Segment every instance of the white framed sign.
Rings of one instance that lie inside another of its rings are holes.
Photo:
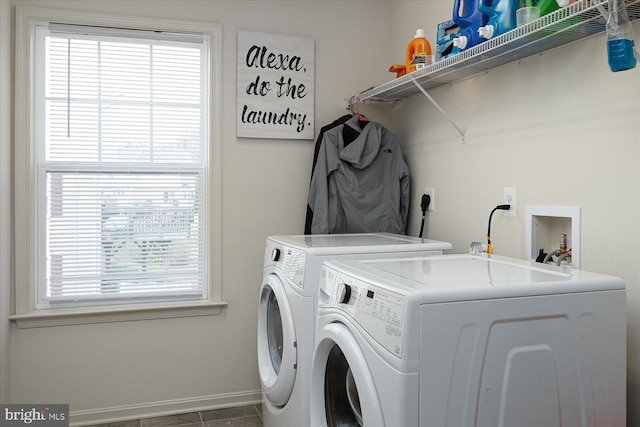
[[[285,139],[314,139],[314,39],[256,32],[238,31],[237,84],[237,137]]]

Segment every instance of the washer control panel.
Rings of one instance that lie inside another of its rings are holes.
[[[281,264],[280,266],[288,278],[299,287],[304,288],[304,278],[306,262],[306,253],[301,250],[284,246],[281,258]]]
[[[350,284],[343,283],[339,283],[337,287],[336,293],[337,301],[340,303],[347,304],[350,302],[351,298],[352,288]]]
[[[287,278],[301,288],[304,288],[304,280],[306,264],[306,252],[299,249],[277,244],[269,241],[266,248],[265,255],[265,266],[269,265],[276,266],[280,269]]]
[[[370,336],[391,353],[399,358],[402,358],[403,328],[405,301],[403,295],[376,286],[341,272],[322,266],[319,299],[319,308],[331,308],[340,310],[354,320],[367,331]]]

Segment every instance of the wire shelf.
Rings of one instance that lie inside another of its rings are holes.
[[[417,84],[426,91],[442,85],[469,78],[484,71],[590,37],[605,32],[605,20],[600,11],[609,2],[605,0],[580,0],[566,7],[557,10],[534,21],[491,39],[455,55],[351,97],[349,105],[359,101],[376,101],[393,102],[415,95],[421,91]],[[640,0],[625,0],[630,21],[640,20]]]

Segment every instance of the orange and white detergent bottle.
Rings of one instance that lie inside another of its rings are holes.
[[[409,73],[426,66],[426,59],[427,55],[431,55],[431,47],[425,36],[424,29],[417,29],[414,39],[408,44],[406,52],[406,72]]]

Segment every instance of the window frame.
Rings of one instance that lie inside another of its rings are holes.
[[[32,327],[174,317],[209,315],[219,314],[226,302],[222,301],[221,222],[221,121],[221,67],[222,53],[221,24],[211,23],[111,15],[19,6],[16,10],[15,69],[15,142],[14,146],[15,172],[15,237],[14,249],[15,271],[15,313],[11,317],[19,327]],[[45,221],[38,222],[37,214],[44,200],[38,200],[38,174],[36,126],[38,108],[36,104],[35,45],[36,29],[51,22],[68,24],[156,31],[165,31],[202,34],[208,39],[208,84],[209,116],[204,118],[208,123],[208,146],[209,166],[204,175],[207,197],[208,235],[205,236],[206,267],[205,299],[185,301],[144,302],[131,304],[114,304],[77,307],[37,308],[37,290],[43,251],[38,246],[38,234]]]

